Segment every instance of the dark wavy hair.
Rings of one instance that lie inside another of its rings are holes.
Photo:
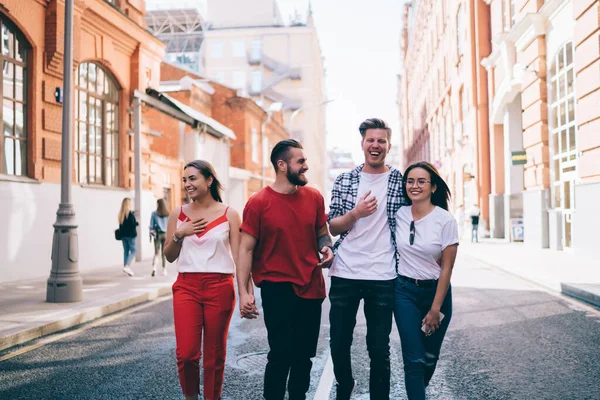
[[[448,204],[451,197],[451,193],[449,188],[445,181],[441,177],[435,166],[430,163],[425,161],[421,161],[413,164],[408,167],[405,172],[402,179],[403,187],[403,197],[407,200],[409,205],[413,203],[412,202],[408,195],[407,186],[407,178],[411,170],[417,168],[421,168],[427,171],[430,176],[431,186],[437,188],[431,197],[431,203],[448,211]]]
[[[212,196],[215,201],[222,203],[221,192],[223,191],[223,187],[216,175],[216,173],[212,165],[208,161],[200,160],[196,160],[189,162],[184,166],[184,170],[189,167],[193,167],[200,171],[200,172],[207,180],[211,177],[213,178],[213,182],[209,188]]]

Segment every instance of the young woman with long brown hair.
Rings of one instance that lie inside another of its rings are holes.
[[[204,399],[213,400],[220,399],[222,391],[228,330],[235,304],[234,281],[235,264],[233,255],[237,255],[239,246],[241,218],[236,211],[222,203],[221,194],[222,187],[211,164],[200,159],[186,164],[183,173],[183,184],[191,202],[173,211],[168,221],[165,255],[169,262],[177,261],[178,278],[173,287],[173,300],[176,341],[176,355],[181,386],[186,399],[197,399],[199,392],[199,360],[203,349],[204,383],[203,387]]]
[[[396,237],[399,254],[398,274],[395,292],[395,318],[401,341],[407,395],[409,400],[425,400],[425,390],[435,370],[443,340],[451,318],[452,310],[452,299],[450,282],[458,245],[458,227],[455,219],[448,209],[450,194],[449,188],[433,165],[427,162],[418,162],[408,167],[403,177],[404,194],[409,205],[400,208],[396,215]]]

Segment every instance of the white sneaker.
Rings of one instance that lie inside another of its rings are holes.
[[[167,276],[167,268],[165,267],[163,267],[162,272],[163,276]]]
[[[124,272],[130,276],[134,276],[134,273],[129,266],[125,266],[123,269],[123,273]]]

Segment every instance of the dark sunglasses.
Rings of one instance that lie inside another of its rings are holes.
[[[415,235],[416,233],[414,221],[411,221],[410,226],[410,230],[409,241],[410,245],[413,245],[414,243]]]

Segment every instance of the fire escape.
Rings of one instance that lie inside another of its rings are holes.
[[[200,53],[204,36],[204,21],[199,11],[195,9],[170,9],[148,11],[145,17],[148,30],[167,45],[166,52],[166,60],[185,66],[196,72],[200,72],[202,59]]]

